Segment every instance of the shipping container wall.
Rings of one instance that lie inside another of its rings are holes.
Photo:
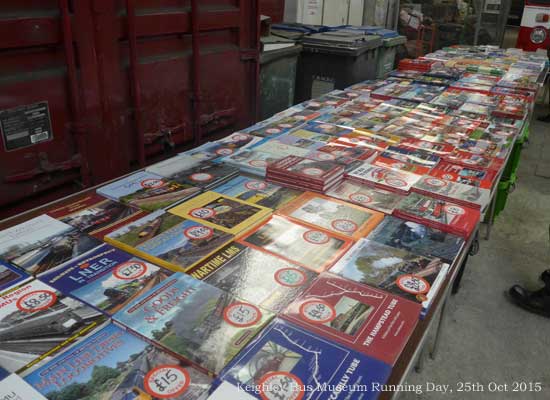
[[[259,0],[260,8],[260,12],[262,15],[266,15],[271,17],[273,23],[278,23],[283,22],[285,2],[285,0]]]
[[[0,6],[0,126],[1,139],[0,176],[0,218],[75,190],[79,187],[100,183],[173,153],[184,146],[224,135],[251,124],[256,119],[258,94],[259,12],[256,0],[4,0]]]

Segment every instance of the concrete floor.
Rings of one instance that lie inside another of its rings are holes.
[[[448,305],[438,354],[435,361],[427,358],[422,373],[412,372],[407,383],[422,385],[425,389],[427,382],[450,385],[455,391],[446,395],[434,392],[418,394],[403,391],[400,400],[424,399],[428,400],[437,399],[461,400],[466,399],[550,399],[550,319],[531,314],[520,309],[508,302],[503,292],[517,282],[531,288],[541,287],[538,277],[543,270],[550,267],[550,245],[548,232],[550,221],[550,179],[534,175],[539,167],[539,172],[550,176],[550,124],[533,122],[528,147],[524,149],[518,173],[517,189],[510,195],[506,208],[497,219],[489,241],[481,240],[479,253],[475,257],[471,257],[464,275],[460,292],[452,298]],[[541,393],[488,392],[489,382],[508,384],[508,391],[513,382],[539,382],[544,386]],[[456,393],[458,382],[478,382],[484,386],[485,392]],[[537,114],[547,114],[548,108],[538,107]]]

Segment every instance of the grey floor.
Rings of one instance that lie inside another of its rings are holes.
[[[400,400],[420,399],[550,399],[550,319],[530,314],[509,303],[504,295],[505,289],[518,282],[530,288],[540,288],[538,277],[541,271],[550,267],[550,244],[548,231],[550,222],[550,124],[533,122],[529,144],[523,152],[518,174],[517,188],[510,196],[506,208],[497,219],[489,242],[482,239],[479,253],[475,257],[471,257],[464,275],[460,292],[452,297],[448,307],[438,354],[435,360],[427,359],[421,373],[412,372],[408,380],[409,384],[421,385],[424,390],[423,395],[403,391]],[[519,393],[510,391],[514,382],[541,382],[544,392]],[[485,392],[459,393],[455,390],[461,382],[481,383]],[[425,392],[427,383],[443,384],[455,389],[453,393]],[[508,392],[488,392],[490,382],[508,385]],[[538,107],[538,114],[547,113],[548,108]]]

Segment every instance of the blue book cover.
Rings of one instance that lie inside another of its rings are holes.
[[[31,278],[27,273],[22,270],[15,267],[8,263],[0,260],[0,293],[12,286],[23,282]]]
[[[380,386],[386,382],[391,371],[391,366],[303,330],[290,323],[275,318],[271,324],[231,361],[229,365],[221,372],[214,385],[226,381],[260,399],[295,399],[324,400],[341,398],[369,400],[376,399],[380,393]]]
[[[119,327],[112,323],[70,348],[61,355],[25,377],[26,382],[32,385],[36,390],[49,399],[82,400],[109,399],[114,400],[155,399],[192,400],[204,399],[211,386],[211,378],[178,359]]]
[[[110,316],[133,300],[170,276],[173,272],[148,262],[108,245],[104,244],[91,253],[73,260],[65,265],[60,269],[44,274],[39,279],[64,293],[80,300]]]

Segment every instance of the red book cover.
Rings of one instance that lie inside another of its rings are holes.
[[[498,171],[489,169],[485,170],[477,168],[473,168],[448,162],[443,161],[430,171],[429,175],[443,179],[466,184],[492,190],[495,183]]]
[[[427,196],[413,192],[401,201],[394,211],[394,215],[417,222],[434,227],[443,231],[456,234],[465,238],[468,238],[476,227],[480,219],[480,211],[474,208]]]
[[[416,149],[420,149],[431,152],[435,154],[442,155],[453,153],[455,146],[449,143],[438,142],[434,142],[425,140],[409,138],[402,140],[401,144],[402,146],[409,147]]]
[[[386,152],[376,157],[373,161],[371,165],[376,165],[382,167],[395,169],[412,173],[419,175],[423,175],[428,173],[431,168],[426,166],[423,166],[415,164],[402,160],[394,159],[396,158],[387,157],[388,153]]]
[[[448,162],[469,167],[481,169],[499,170],[502,166],[503,160],[498,158],[494,158],[488,157],[482,154],[477,154],[472,152],[461,150],[456,150],[453,153],[444,157]]]
[[[267,176],[274,176],[281,175],[291,179],[297,179],[300,181],[316,184],[324,185],[333,178],[338,175],[343,173],[344,169],[342,166],[330,161],[326,161],[312,160],[297,156],[288,156],[273,163],[269,164],[266,169]]]
[[[390,365],[394,365],[418,322],[421,309],[421,305],[383,291],[328,273],[323,273],[302,295],[287,307],[282,317],[312,332],[382,361]]]

